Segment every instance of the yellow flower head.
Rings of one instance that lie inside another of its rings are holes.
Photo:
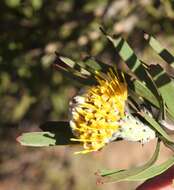
[[[120,126],[118,121],[125,116],[125,102],[127,99],[127,86],[125,80],[121,81],[116,71],[110,70],[106,75],[102,74],[96,73],[96,78],[98,82],[98,85],[89,88],[82,94],[73,98],[74,104],[72,105],[70,125],[76,138],[70,139],[73,141],[78,141],[83,143],[84,150],[76,153],[85,153],[99,150],[109,142],[115,139],[114,137],[114,133],[119,130]]]

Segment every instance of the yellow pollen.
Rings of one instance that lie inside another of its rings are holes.
[[[99,150],[105,146],[109,141],[113,140],[113,134],[117,132],[119,128],[118,121],[124,117],[125,109],[125,103],[127,99],[127,86],[123,75],[123,81],[121,81],[116,71],[111,69],[107,74],[103,74],[96,72],[96,78],[99,84],[90,88],[80,96],[84,98],[84,102],[79,102],[77,97],[77,102],[74,106],[70,124],[72,128],[73,132],[76,137],[71,139],[73,141],[82,142],[83,144],[84,150],[75,153],[86,153]]]

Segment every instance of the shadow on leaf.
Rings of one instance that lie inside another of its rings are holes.
[[[65,121],[49,121],[42,124],[40,127],[41,130],[50,132],[54,134],[54,136],[49,135],[49,132],[48,134],[44,134],[45,137],[48,137],[56,140],[55,145],[64,145],[73,144],[77,144],[77,142],[72,141],[69,139],[74,138],[74,136],[71,129],[69,125],[69,122]],[[50,146],[52,146],[51,144]]]

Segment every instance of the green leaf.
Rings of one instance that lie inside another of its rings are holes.
[[[59,56],[59,59],[71,68],[75,68],[76,64],[73,60],[67,57]]]
[[[62,73],[62,75],[74,80],[78,82],[83,85],[92,85],[96,83],[96,82],[93,81],[93,78],[90,77],[84,78],[76,74],[75,74],[67,69],[64,69],[56,65],[55,65],[58,70]]]
[[[77,63],[71,59],[67,57],[59,56],[57,56],[56,63],[56,64],[64,69],[67,69],[70,73],[71,71],[74,75],[78,75],[82,77],[89,76],[91,75],[90,72],[89,72],[83,68],[82,64],[79,64]]]
[[[166,104],[168,111],[169,109],[169,113],[172,117],[174,121],[174,104],[172,104],[174,95],[174,82],[166,72],[160,65],[151,65],[149,71],[153,78],[157,87],[158,88],[161,95],[165,104]],[[158,53],[165,50],[160,49],[163,48],[160,46],[159,48],[159,45],[157,41],[152,37],[150,37],[149,43],[156,52]],[[174,63],[173,61],[172,65]]]
[[[153,36],[146,34],[145,35],[145,39],[148,40],[149,45],[150,45],[155,52],[165,61],[171,66],[174,67],[174,55],[165,48],[163,47],[162,46]]]
[[[56,143],[55,134],[53,134],[49,132],[31,132],[27,133],[24,133],[20,136],[17,138],[17,140],[21,145],[27,146],[38,147],[51,146],[56,145]]]
[[[171,167],[172,166],[174,165],[174,156],[171,157],[165,162],[157,166],[152,166],[146,169],[140,173],[136,175],[128,177],[126,180],[129,181],[143,181],[154,177],[161,174]]]
[[[117,39],[113,39],[111,36],[107,35],[107,39],[111,42],[120,56],[126,63],[131,71],[139,78],[142,83],[142,81],[145,83],[144,88],[149,88],[152,93],[159,103],[161,109],[163,109],[163,101],[160,94],[157,89],[156,85],[145,67],[145,64],[140,60],[138,58],[132,49],[129,45],[123,38],[119,37]],[[141,95],[143,98],[143,93]]]
[[[158,157],[160,148],[160,143],[158,140],[155,151],[153,155],[149,161],[145,164],[141,166],[134,168],[126,170],[109,170],[101,171],[100,175],[105,178],[107,178],[103,180],[106,182],[114,182],[112,181],[117,182],[127,180],[128,178],[132,176],[137,175],[141,172],[148,168],[149,167],[154,164]]]
[[[143,112],[140,113],[140,114],[152,127],[153,128],[169,142],[172,143],[174,143],[170,136],[166,133],[162,127],[158,124],[159,123],[155,121],[152,117],[147,114]]]
[[[77,65],[74,61],[66,57],[58,56],[54,64],[54,68],[55,66],[63,75],[73,79],[85,85],[92,85],[96,83],[95,79],[91,75],[88,71],[82,68],[81,65]]]
[[[90,57],[86,59],[83,63],[83,65],[86,67],[84,68],[90,72],[95,74],[95,71],[98,71],[106,73],[109,69],[109,68],[113,66],[109,65],[108,65],[98,60],[94,57]]]
[[[45,132],[34,132],[24,133],[16,139],[22,145],[26,146],[43,147],[48,146],[63,145],[67,145],[78,144],[75,142],[70,141],[70,138],[74,138],[70,126],[69,128],[69,123],[67,122],[62,121],[58,122],[49,121],[41,125],[40,128]]]
[[[151,66],[150,71],[161,94],[163,99],[166,104],[168,111],[168,112],[172,117],[174,121],[174,104],[172,104],[174,95],[174,82],[169,76],[163,68],[159,65],[154,65],[156,66]],[[146,34],[145,37],[149,44],[156,53],[171,66],[174,67],[174,57],[167,49],[163,48],[161,44],[152,36]]]
[[[57,54],[56,64],[55,65],[63,72],[70,77],[75,79],[80,80],[80,82],[87,85],[91,85],[96,84],[96,78],[95,80],[96,71],[98,71],[106,73],[109,69],[109,68],[113,66],[109,65],[108,65],[98,60],[93,57],[89,57],[87,58],[83,61],[76,62],[69,58],[61,56]]]
[[[71,68],[71,71],[76,72],[74,71],[78,72],[77,71],[81,73],[82,75],[86,75],[90,76],[91,74],[95,74],[97,70],[98,71],[102,71],[106,73],[106,72],[111,66],[104,63],[98,60],[94,57],[89,57],[84,60],[85,61],[80,61],[76,62],[69,58],[61,56],[59,56],[58,54],[57,59],[65,64],[64,67],[69,66],[67,67]]]
[[[147,88],[144,83],[138,80],[133,80],[132,82],[133,86],[134,87],[132,87],[134,91],[135,91],[138,96],[142,97],[150,102],[150,103],[159,108],[160,107],[159,102],[152,92],[151,93],[150,89]]]

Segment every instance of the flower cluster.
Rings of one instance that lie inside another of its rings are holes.
[[[128,140],[140,141],[143,143],[155,137],[154,131],[153,131],[136,118],[135,118],[130,114],[126,110],[126,102],[128,94],[127,89],[127,85],[123,76],[121,80],[116,71],[111,69],[107,74],[96,73],[96,78],[98,82],[98,85],[90,87],[80,94],[74,97],[71,103],[71,114],[70,125],[74,134],[76,138],[70,139],[73,141],[83,142],[84,150],[75,153],[86,153],[99,150],[103,147],[108,143],[117,139],[118,138],[122,138]]]

